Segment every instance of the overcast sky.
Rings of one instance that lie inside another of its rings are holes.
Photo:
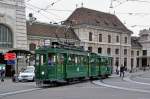
[[[76,8],[77,7],[81,7],[83,2],[83,7],[84,7],[100,11],[104,12],[113,13],[115,12],[115,14],[127,27],[129,29],[135,33],[132,35],[138,35],[139,31],[139,30],[144,29],[146,28],[147,30],[150,26],[150,0],[112,0],[112,10],[111,8],[110,10],[111,0],[26,0],[26,14],[28,19],[28,13],[33,13],[34,15],[34,17],[36,17],[38,21],[47,22],[47,23],[52,22],[59,22],[64,20],[69,17],[69,16]]]

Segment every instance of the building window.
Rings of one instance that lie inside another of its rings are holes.
[[[143,56],[146,56],[147,54],[147,50],[143,50]]]
[[[124,49],[124,55],[127,55],[127,49]]]
[[[111,35],[108,35],[108,43],[111,43]]]
[[[131,58],[131,70],[133,70],[134,64],[134,60],[135,59]]]
[[[107,48],[107,54],[110,55],[111,53],[111,48]]]
[[[88,47],[88,51],[92,52],[92,47]]]
[[[93,33],[89,32],[89,41],[92,41],[92,34]]]
[[[99,42],[102,42],[102,34],[99,34]]]
[[[0,48],[12,48],[13,46],[13,36],[12,32],[9,27],[6,26],[2,24],[0,24]]]
[[[119,36],[116,36],[116,41],[118,44],[119,40]]]
[[[102,48],[100,46],[98,49],[98,53],[102,53]]]
[[[115,64],[117,68],[119,65],[119,58],[117,56],[116,59]]]
[[[139,56],[139,51],[137,51],[137,56]]]
[[[115,49],[115,54],[119,54],[119,49]]]
[[[131,56],[134,56],[134,51],[132,49],[131,54]]]
[[[125,41],[126,45],[128,41],[127,38],[128,37],[125,37]]]
[[[124,58],[124,66],[127,67],[127,58]]]
[[[139,58],[137,58],[136,61],[136,67],[139,67]]]

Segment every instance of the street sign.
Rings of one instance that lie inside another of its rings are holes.
[[[7,65],[15,65],[15,60],[7,60]]]
[[[4,54],[4,59],[7,60],[15,60],[16,58],[16,54],[14,53],[8,53]]]

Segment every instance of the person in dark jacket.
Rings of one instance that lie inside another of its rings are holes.
[[[125,67],[122,65],[121,64],[120,71],[120,77],[122,77],[123,79],[124,75]]]
[[[0,74],[1,78],[1,82],[4,82],[5,72],[5,70],[3,69],[1,69]]]

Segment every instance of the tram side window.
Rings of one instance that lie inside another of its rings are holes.
[[[42,54],[44,55],[40,55],[40,64],[43,65],[46,63],[46,55]]]
[[[95,66],[95,58],[92,58],[90,61],[91,66]]]
[[[78,60],[77,58],[77,63],[79,66],[83,66],[83,62],[84,58],[83,56],[77,56]]]
[[[83,66],[84,66],[83,60],[84,62],[84,57],[82,56],[80,56],[79,60],[80,58],[80,65]]]
[[[40,55],[38,54],[36,54],[36,66],[38,66],[40,61]]]
[[[101,65],[105,65],[105,61],[104,58],[101,58]]]
[[[53,53],[49,53],[48,56],[48,65],[54,65],[52,64],[56,63],[58,57]]]
[[[59,64],[63,64],[64,62],[64,55],[63,54],[59,54],[57,58]]]
[[[88,65],[87,61],[87,57],[85,55],[83,58],[83,61],[82,61],[84,65]]]
[[[75,58],[73,54],[71,54],[70,56],[69,54],[68,61],[69,66],[70,65],[74,65],[75,63]]]
[[[107,59],[105,58],[103,59],[104,65],[107,65]]]
[[[109,57],[108,61],[108,65],[111,66],[112,65],[111,60]]]
[[[96,59],[96,66],[99,67],[99,59]]]
[[[81,56],[78,56],[78,58],[77,63],[80,64],[81,64]]]

